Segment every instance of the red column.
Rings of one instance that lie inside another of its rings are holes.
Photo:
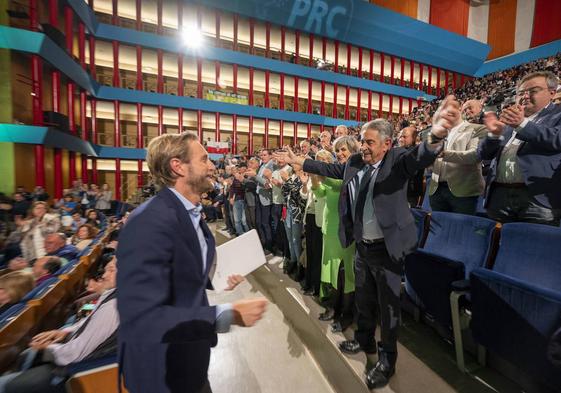
[[[203,138],[203,131],[202,116],[202,112],[203,111],[199,110],[197,112],[197,133],[199,138],[199,142],[201,142],[202,144]]]
[[[220,78],[221,66],[219,61],[215,61],[215,87],[218,91],[221,88],[220,83]]]
[[[90,34],[89,39],[89,59],[90,65],[89,63],[91,77],[95,79],[96,78],[95,57],[95,39],[92,34]]]
[[[393,56],[390,56],[390,83],[393,84],[394,84],[395,70],[395,56],[391,55]]]
[[[163,114],[163,106],[159,105],[158,108],[158,136],[162,135],[164,133]]]
[[[268,59],[270,56],[270,38],[271,26],[270,22],[266,22],[266,42],[265,55]]]
[[[233,19],[233,50],[236,51],[238,50],[238,25],[239,23],[237,14],[234,14]]]
[[[142,149],[143,147],[143,134],[142,130],[143,118],[142,111],[143,113],[143,106],[141,103],[137,103],[137,124],[136,147]],[[142,160],[138,160],[137,165],[137,183],[138,187],[141,187],[143,183],[142,168]]]
[[[357,105],[356,116],[356,120],[360,122],[361,120],[361,89],[357,89]]]
[[[298,64],[299,64],[299,57],[300,55],[299,50],[300,32],[301,31],[296,30],[295,33],[295,63]]]
[[[249,119],[248,141],[248,154],[251,155],[253,154],[253,116],[250,116]]]
[[[345,95],[345,103],[344,118],[345,120],[349,120],[349,114],[350,110],[349,106],[350,96],[350,89],[347,85]]]
[[[368,121],[372,120],[372,91],[368,91],[368,108],[367,119]]]
[[[280,56],[282,62],[283,61],[285,60],[285,46],[286,34],[286,30],[285,26],[281,26],[281,52]]]
[[[311,133],[312,125],[308,123],[307,126],[307,139],[310,139],[311,137]]]
[[[282,148],[285,144],[284,143],[284,120],[280,120],[279,127],[279,143]]]
[[[238,76],[238,66],[237,64],[233,64],[233,92],[236,93],[237,93],[238,89],[238,82],[237,84]]]
[[[65,23],[66,47],[69,54],[73,57],[73,40],[74,36],[73,31],[73,13],[71,8],[68,5],[64,7]],[[67,84],[67,112],[70,132],[75,136],[76,133],[74,106],[74,95],[75,87],[73,82],[69,81]],[[76,179],[76,153],[73,151],[69,151],[69,186],[71,186],[73,181]]]
[[[96,103],[95,99],[90,100],[91,117],[91,121],[92,131],[91,136],[93,144],[97,144],[98,140],[97,131],[97,124],[96,107]],[[96,158],[92,158],[92,182],[97,185],[98,178],[97,167],[97,163]]]
[[[408,107],[408,112],[410,113],[412,112],[412,108],[413,100],[412,98],[409,98],[408,101],[409,102]]]
[[[335,47],[334,62],[334,72],[339,72],[339,65],[338,61],[339,53],[339,41],[336,40],[334,43]]]
[[[55,194],[54,197],[58,199],[62,198],[63,194],[62,166],[62,151],[58,148],[54,148],[54,190]],[[52,73],[52,92],[53,112],[60,112],[60,74],[57,70]]]
[[[284,100],[284,84],[285,78],[284,74],[280,74],[280,83],[279,108],[280,110],[284,110],[285,109]]]
[[[217,9],[214,10],[215,14],[215,43],[216,47],[220,47],[220,35],[221,27],[220,29],[221,20],[220,11]]]
[[[358,76],[359,78],[363,78],[362,71],[363,50],[363,49],[364,48],[360,47],[358,49]]]
[[[338,84],[336,83],[334,84],[333,97],[333,102],[332,117],[334,118],[338,118],[337,103],[337,98]]]
[[[87,104],[86,92],[81,90],[80,95],[80,117],[82,133],[81,137],[83,140],[87,140],[87,120],[86,116]],[[88,168],[87,155],[82,153],[81,156],[81,176],[83,184],[89,183],[88,174]]]
[[[369,51],[369,57],[370,55],[369,62],[369,79],[372,80],[373,80],[373,68],[374,52],[371,48]]]
[[[197,59],[197,98],[202,98],[203,96],[203,92],[202,73],[202,59],[198,58]]]
[[[294,76],[294,93],[293,110],[294,112],[298,112],[299,111],[298,98],[298,88],[299,78],[296,76]]]
[[[314,62],[314,36],[313,34],[309,34],[309,60],[308,64],[311,68],[313,66]]]
[[[220,136],[221,138],[220,131],[220,114],[221,113],[217,112],[215,114],[215,141],[220,141]]]
[[[325,81],[321,81],[321,97],[320,110],[320,114],[323,116],[325,116]]]
[[[295,122],[294,125],[293,141],[293,145],[296,146],[298,142],[298,122]]]
[[[264,141],[264,147],[267,148],[269,147],[269,143],[268,139],[269,133],[269,120],[267,117],[265,120]]]
[[[423,71],[424,65],[420,63],[419,66],[419,86],[419,90],[424,91],[423,80]]]
[[[253,105],[254,103],[254,90],[253,86],[254,74],[254,69],[251,67],[249,70],[249,98],[248,96],[249,105]]]
[[[440,96],[441,90],[441,83],[440,72],[440,68],[437,68],[436,70],[437,74],[436,85],[436,92],[437,96]]]
[[[400,85],[403,86],[405,85],[405,79],[404,81],[405,75],[405,68],[404,70],[405,60],[402,58],[400,58]]]
[[[119,101],[114,101],[114,114],[115,118],[114,123],[114,133],[115,147],[120,147],[121,130],[120,127],[120,105]],[[121,197],[121,173],[120,160],[118,157],[115,161],[115,199],[120,201]]]
[[[430,64],[428,67],[428,71],[427,92],[428,94],[432,94],[432,67]]]
[[[380,75],[380,82],[385,83],[384,70],[385,57],[383,53],[381,53],[380,56],[381,56]]]
[[[310,115],[311,114],[313,110],[312,101],[312,85],[313,83],[311,79],[308,79],[308,100],[307,111]]]
[[[234,114],[232,117],[233,118],[233,122],[232,141],[232,152],[233,154],[237,154],[237,141],[238,137],[237,132],[237,115]]]
[[[254,54],[254,33],[255,21],[252,19],[249,20],[250,30],[250,54]]]
[[[412,61],[410,61],[410,77],[409,86],[410,88],[414,88],[414,75],[415,63]]]
[[[270,106],[270,74],[269,70],[266,70],[265,73],[265,95],[264,104],[265,108],[269,108]]]
[[[462,74],[461,73],[460,86],[460,87],[464,85],[465,80],[465,76]]]
[[[347,65],[346,74],[349,75],[350,75],[351,67],[351,59],[352,47],[351,45],[347,43],[346,45],[347,53]]]

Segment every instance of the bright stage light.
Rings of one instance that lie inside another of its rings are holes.
[[[182,37],[185,45],[190,48],[197,49],[201,47],[203,43],[203,35],[201,31],[194,25],[185,25],[182,30]]]

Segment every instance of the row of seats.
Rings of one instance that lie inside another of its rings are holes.
[[[429,213],[418,209],[411,209],[418,225],[419,248],[405,260],[405,291],[418,308],[429,314],[442,326],[452,328],[456,347],[458,367],[465,372],[462,339],[462,329],[469,325],[475,341],[516,366],[540,383],[554,389],[561,389],[561,374],[547,358],[547,344],[554,331],[561,325],[561,228],[525,223],[511,223],[502,225],[487,218],[450,213],[436,212]]]
[[[31,291],[18,303],[14,305],[0,315],[0,370],[4,371],[11,366],[21,351],[25,349],[30,339],[36,334],[41,331],[58,328],[60,323],[66,319],[69,306],[83,289],[85,276],[96,267],[96,263],[108,238],[109,232],[105,230],[100,233],[91,246],[81,252],[77,258],[71,261],[58,272],[57,276],[45,281]]]

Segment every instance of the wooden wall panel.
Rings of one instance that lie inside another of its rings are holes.
[[[516,20],[517,0],[502,0],[500,1],[491,1],[489,7],[488,43],[491,47],[491,51],[488,56],[489,59],[500,57],[514,52],[516,24]]]
[[[417,19],[418,5],[418,0],[370,0],[370,2],[377,5],[382,7],[387,8],[393,11],[412,18]]]
[[[430,9],[430,23],[443,29],[465,36],[467,35],[469,15],[469,0],[431,0]]]

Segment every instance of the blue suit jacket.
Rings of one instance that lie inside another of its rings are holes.
[[[216,309],[208,304],[205,289],[212,288],[208,277],[215,251],[214,238],[205,223],[201,223],[208,245],[207,264],[204,272],[200,245],[188,212],[176,196],[166,187],[153,198],[136,209],[121,232],[119,237],[117,286],[118,290],[118,307],[120,318],[119,341],[119,363],[128,391],[134,393],[198,392],[206,382],[211,347],[218,342],[215,331]]]
[[[524,128],[517,132],[516,138],[523,141],[517,153],[518,161],[530,194],[542,205],[551,209],[561,209],[561,106],[552,104],[540,113],[537,118],[527,124]],[[486,138],[481,141],[477,151],[482,160],[492,160],[486,186],[485,199],[487,205],[493,191],[493,184],[497,175],[497,166],[504,147],[512,135],[513,129],[507,126],[502,139]]]

